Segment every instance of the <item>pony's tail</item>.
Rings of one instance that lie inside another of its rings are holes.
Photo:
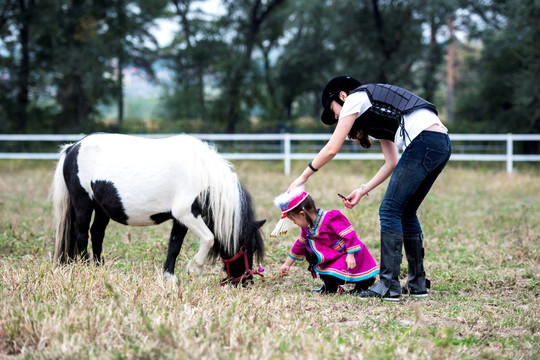
[[[53,181],[50,190],[50,194],[52,198],[54,211],[55,244],[54,258],[53,259],[55,263],[65,263],[71,258],[75,258],[76,254],[76,244],[72,236],[72,216],[73,210],[69,194],[63,174],[64,163],[67,152],[71,144],[63,146],[60,152],[60,157],[55,172]]]

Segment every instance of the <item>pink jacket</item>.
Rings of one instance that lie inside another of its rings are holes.
[[[307,250],[311,254],[311,258],[316,260],[314,267],[315,272],[320,274],[331,275],[349,282],[355,282],[373,277],[379,273],[377,265],[369,251],[359,239],[354,229],[346,217],[338,210],[324,211],[319,209],[313,230],[307,227],[303,228],[300,236],[296,241],[288,255],[295,260],[302,261],[305,259]],[[356,263],[356,267],[351,270],[347,270],[346,259],[348,253],[354,253]]]

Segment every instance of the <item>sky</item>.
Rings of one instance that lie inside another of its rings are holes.
[[[156,21],[156,26],[151,32],[156,38],[160,47],[163,47],[169,45],[175,33],[179,30],[179,26],[177,22],[166,19],[160,19]]]
[[[156,21],[156,27],[151,31],[156,37],[160,46],[161,47],[169,45],[175,34],[179,29],[178,21],[170,19],[160,19]],[[221,0],[207,0],[203,1],[199,1],[195,2],[192,6],[192,10],[196,9],[200,9],[209,14],[218,15],[223,13],[223,9]]]
[[[147,81],[146,76],[135,68],[125,69],[124,77],[125,81],[125,95],[129,98],[153,98],[160,95],[161,89],[161,85]],[[150,31],[156,38],[160,47],[168,46],[171,42],[176,32],[180,29],[178,19],[159,19],[155,21],[155,26]],[[219,15],[223,13],[223,9],[221,0],[208,0],[204,1],[196,1],[192,6],[192,11],[198,8],[211,15]],[[162,70],[156,74],[159,79],[166,82],[169,76],[167,70]]]

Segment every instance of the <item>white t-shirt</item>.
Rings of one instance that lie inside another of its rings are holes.
[[[420,108],[408,114],[404,115],[405,132],[409,135],[405,135],[405,141],[398,128],[398,130],[395,135],[394,142],[400,150],[404,150],[417,135],[434,124],[438,124],[446,129],[436,114],[426,108]],[[359,91],[347,96],[340,113],[340,119],[352,114],[358,113],[357,118],[370,108],[372,104],[366,91]]]

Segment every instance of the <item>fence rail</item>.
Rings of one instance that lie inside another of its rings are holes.
[[[221,155],[230,160],[279,160],[284,162],[284,171],[286,175],[290,174],[291,160],[311,160],[317,152],[293,152],[292,142],[327,141],[332,134],[299,134],[281,133],[279,134],[189,134],[205,141],[216,142],[220,141],[231,142],[259,142],[270,141],[279,142],[279,146],[274,147],[280,151],[268,152],[221,152]],[[513,162],[540,162],[540,154],[514,154],[514,143],[518,141],[540,142],[540,134],[451,134],[450,137],[453,142],[459,141],[472,142],[498,142],[504,145],[505,151],[499,154],[487,153],[461,153],[454,151],[450,159],[452,161],[485,161],[506,162],[507,173],[513,173]],[[76,142],[87,134],[38,134],[32,135],[0,134],[0,142]],[[0,152],[0,159],[58,160],[58,153]],[[355,151],[350,153],[342,152],[334,158],[338,160],[349,160],[353,159],[370,160],[384,159],[382,153],[378,152]],[[137,136],[152,138],[160,138],[172,136],[177,134],[142,134]]]

